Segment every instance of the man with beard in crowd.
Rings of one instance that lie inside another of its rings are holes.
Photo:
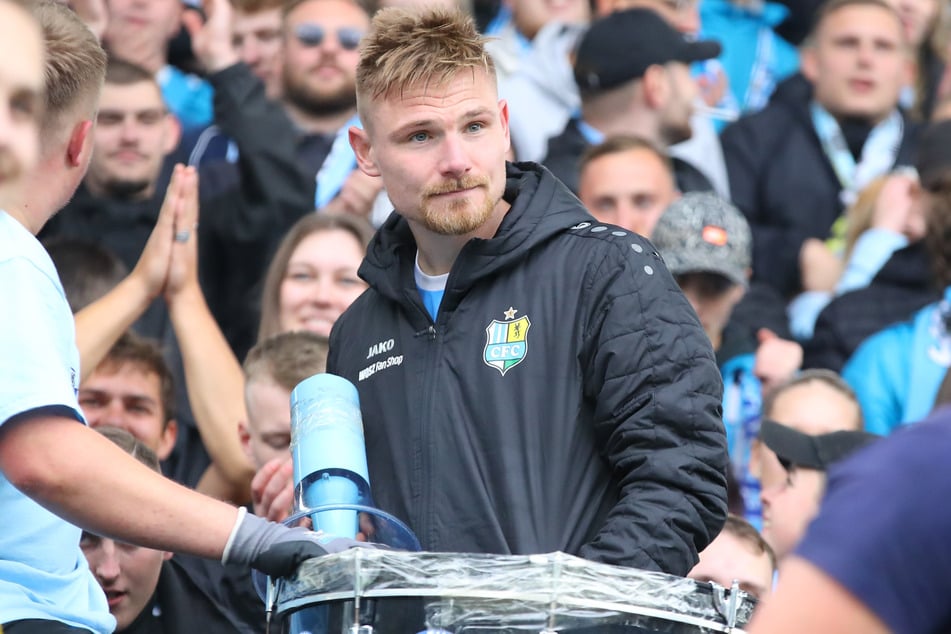
[[[721,51],[718,43],[710,41],[689,41],[655,12],[644,8],[636,8],[612,13],[594,22],[582,39],[575,56],[574,75],[581,97],[581,116],[569,120],[560,134],[549,139],[544,165],[574,192],[578,191],[580,160],[585,150],[616,134],[635,134],[664,149],[691,138],[693,104],[700,90],[690,74],[689,63],[714,58]],[[673,171],[680,191],[707,191],[714,188],[700,170],[683,160],[673,158]]]
[[[238,164],[221,163],[201,170],[203,207],[214,224],[205,223],[202,233],[202,279],[212,310],[239,357],[252,345],[258,321],[253,310],[260,280],[276,244],[293,223],[314,208],[368,214],[381,189],[379,182],[356,170],[356,161],[347,139],[347,128],[359,122],[356,112],[355,79],[359,41],[369,25],[369,15],[353,0],[297,0],[284,6],[282,28],[283,47],[282,96],[280,102],[267,99],[264,85],[239,58],[233,43],[232,7],[227,0],[206,2],[207,19],[203,25],[197,15],[185,16],[195,51],[216,90],[215,104],[217,124],[238,143]]]

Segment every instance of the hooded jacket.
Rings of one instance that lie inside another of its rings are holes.
[[[510,554],[563,551],[598,561],[684,575],[723,525],[726,511],[726,440],[720,414],[722,385],[710,345],[695,315],[652,245],[639,235],[597,223],[559,181],[539,165],[510,164],[504,197],[512,206],[492,240],[470,239],[454,262],[435,323],[425,309],[414,283],[415,244],[407,222],[395,212],[373,240],[359,273],[371,286],[338,320],[331,335],[328,371],[351,380],[358,388],[364,423],[372,494],[379,507],[408,522],[426,550]]]

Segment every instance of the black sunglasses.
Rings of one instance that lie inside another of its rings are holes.
[[[315,47],[320,45],[324,40],[326,34],[326,30],[322,25],[315,23],[302,23],[295,28],[295,38],[303,45],[309,47]],[[341,27],[336,30],[336,36],[341,47],[345,50],[352,51],[358,48],[363,32],[357,28],[347,27]]]

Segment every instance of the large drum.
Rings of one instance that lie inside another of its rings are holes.
[[[288,634],[550,634],[561,632],[593,634],[673,632],[740,632],[751,616],[755,600],[742,591],[668,575],[595,563],[561,553],[524,556],[509,556],[416,552],[354,548],[345,552],[305,561],[295,578],[278,580],[270,593],[273,610],[280,625],[270,629]]]

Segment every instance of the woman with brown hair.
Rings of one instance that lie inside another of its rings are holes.
[[[352,215],[324,213],[308,215],[299,220],[284,237],[269,266],[265,279],[261,305],[261,318],[258,341],[282,332],[306,330],[328,337],[333,324],[340,315],[368,286],[356,275],[374,230],[367,221]]]

